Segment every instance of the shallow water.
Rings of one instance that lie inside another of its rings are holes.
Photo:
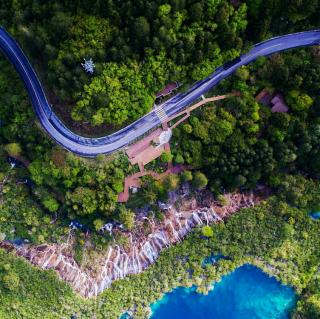
[[[316,219],[320,219],[320,211],[318,212],[311,212],[310,214],[311,218]]]
[[[289,287],[281,285],[275,278],[271,278],[259,269],[251,265],[244,265],[233,272],[223,277],[220,283],[215,283],[214,289],[206,296],[195,292],[195,288],[184,288],[180,287],[175,289],[171,292],[164,295],[164,297],[157,302],[151,305],[152,313],[151,319],[259,319],[283,319],[288,318],[291,311],[296,304],[297,298],[293,289]]]

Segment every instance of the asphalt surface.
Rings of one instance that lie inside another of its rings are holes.
[[[17,42],[8,34],[4,28],[0,27],[0,49],[15,68],[23,81],[28,92],[33,106],[37,116],[44,129],[55,141],[68,150],[82,156],[93,157],[99,154],[104,154],[111,153],[123,147],[137,139],[147,132],[161,124],[160,120],[154,111],[152,111],[128,126],[110,135],[98,138],[88,138],[75,134],[66,127],[52,111],[51,106],[47,100],[41,84],[33,68]],[[219,82],[232,74],[236,69],[253,61],[261,56],[267,56],[277,52],[299,47],[318,45],[320,44],[320,30],[315,30],[285,35],[273,38],[255,45],[249,52],[235,59],[216,69],[215,72],[203,80],[196,83],[186,92],[178,94],[161,105],[168,117],[181,111],[201,97],[201,95],[216,86]]]

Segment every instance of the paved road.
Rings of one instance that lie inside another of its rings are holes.
[[[51,107],[47,100],[40,82],[36,74],[27,58],[15,40],[7,33],[5,29],[0,27],[0,48],[5,55],[15,68],[19,74],[25,85],[38,118],[43,127],[54,140],[68,150],[82,156],[92,157],[102,153],[111,153],[128,144],[155,127],[161,125],[160,120],[155,111],[152,111],[130,125],[108,136],[97,138],[88,138],[80,136],[70,131],[58,118],[52,111]],[[215,72],[203,80],[196,83],[186,92],[182,94],[178,94],[166,102],[161,106],[167,116],[171,116],[187,107],[201,97],[201,95],[211,89],[241,66],[246,65],[261,56],[267,56],[285,50],[299,47],[316,45],[320,44],[320,30],[314,30],[276,37],[256,45],[247,53],[235,59],[216,69]]]

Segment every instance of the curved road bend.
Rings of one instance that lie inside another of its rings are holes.
[[[111,153],[130,143],[161,123],[156,113],[152,111],[128,126],[108,136],[97,138],[87,138],[76,134],[70,131],[58,118],[52,110],[50,105],[47,100],[40,82],[36,74],[27,58],[15,40],[8,34],[4,28],[0,27],[0,48],[5,55],[15,68],[23,81],[28,92],[33,106],[40,122],[43,127],[54,140],[68,150],[82,156],[92,157],[102,153]],[[178,94],[161,105],[166,114],[170,116],[182,110],[199,98],[205,93],[231,74],[238,68],[251,62],[261,56],[267,56],[277,52],[299,47],[316,45],[320,44],[320,30],[314,30],[286,35],[273,38],[255,45],[249,52],[235,59],[216,69],[215,72],[203,80],[196,83],[186,92],[182,94]]]

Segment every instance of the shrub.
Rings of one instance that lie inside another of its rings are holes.
[[[202,230],[202,235],[209,238],[209,237],[213,237],[213,231],[211,227],[207,225],[208,226],[203,226],[201,232]]]
[[[194,175],[193,184],[196,189],[201,189],[205,188],[208,183],[208,180],[204,174],[200,172],[196,172]]]

